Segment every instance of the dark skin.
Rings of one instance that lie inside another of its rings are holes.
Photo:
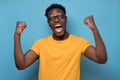
[[[66,30],[67,17],[65,16],[63,11],[60,11],[62,10],[58,8],[56,9],[50,10],[48,13],[48,18],[51,18],[51,16],[54,17],[52,16],[57,16],[59,14],[64,15],[64,18],[62,19],[55,18],[55,20],[53,21],[51,21],[48,19],[49,26],[50,26],[53,32],[53,38],[56,40],[63,40],[68,38],[69,36],[69,34]],[[57,24],[61,24],[61,27],[64,29],[60,32],[58,33],[54,30],[54,26]]]
[[[26,68],[36,61],[39,57],[34,51],[30,50],[27,51],[25,55],[23,54],[21,45],[20,40],[20,38],[21,34],[26,27],[26,26],[25,22],[17,22],[16,26],[16,30],[14,36],[14,55],[16,67],[21,70]],[[106,49],[102,39],[96,26],[94,21],[93,16],[89,16],[84,19],[84,23],[92,30],[94,37],[96,45],[96,47],[92,46],[87,47],[87,48],[84,55],[91,60],[92,60],[100,64],[102,64],[106,62],[107,60],[107,58]],[[66,30],[67,17],[63,14],[65,13],[61,10],[62,9],[56,8],[53,9],[48,12],[48,18],[51,18],[53,16],[55,16],[59,14],[62,15],[64,15],[64,17],[63,17],[60,19],[56,17],[54,21],[51,21],[48,19],[48,23],[51,28],[53,31],[53,38],[56,40],[64,40],[68,38],[69,37],[69,33]],[[54,29],[55,25],[56,25],[59,24],[61,25],[61,29],[57,32],[58,31]]]

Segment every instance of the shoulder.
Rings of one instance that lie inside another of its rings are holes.
[[[81,36],[77,36],[73,34],[71,34],[71,37],[73,41],[81,45],[82,44],[90,44],[92,43],[85,38]]]
[[[87,41],[87,39],[85,39],[85,38],[81,36],[77,36],[73,34],[69,34],[71,35],[71,38],[76,39],[82,41]]]
[[[53,36],[51,35],[47,35],[49,36],[42,37],[36,40],[34,43],[41,43],[51,38]]]
[[[73,35],[75,34],[70,34],[70,38],[75,40],[80,38],[78,37],[80,36]]]

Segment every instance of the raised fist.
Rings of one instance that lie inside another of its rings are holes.
[[[93,16],[89,16],[84,19],[84,22],[90,29],[94,30],[92,29],[96,29],[96,27]]]
[[[16,26],[16,32],[14,33],[21,34],[26,27],[26,23],[21,21],[17,21]]]

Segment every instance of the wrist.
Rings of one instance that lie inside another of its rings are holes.
[[[97,31],[99,29],[96,28],[94,28],[90,30],[94,31]]]
[[[96,26],[95,25],[90,29],[93,31],[97,31],[98,30]]]
[[[98,32],[98,30],[99,29],[95,28],[93,29],[92,30],[93,34],[94,33]]]
[[[15,38],[20,37],[21,34],[15,32],[14,35]]]

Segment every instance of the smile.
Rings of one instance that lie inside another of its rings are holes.
[[[62,32],[63,28],[61,24],[56,24],[54,27],[55,32],[59,33]]]

